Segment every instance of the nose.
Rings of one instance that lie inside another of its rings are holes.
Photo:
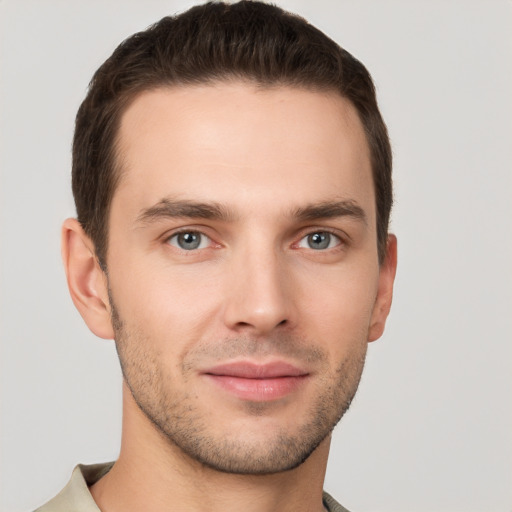
[[[282,329],[291,327],[295,324],[296,318],[295,307],[293,297],[293,280],[283,258],[273,249],[246,252],[231,262],[228,269],[229,277],[227,281],[226,300],[224,310],[224,322],[229,329],[239,332],[249,333],[255,336],[264,335],[278,328]]]

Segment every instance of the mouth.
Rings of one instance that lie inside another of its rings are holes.
[[[309,377],[309,373],[289,363],[279,361],[265,364],[258,364],[250,362],[236,362],[219,365],[202,372],[207,379],[222,390],[243,400],[262,402],[267,401],[277,400],[297,391]]]

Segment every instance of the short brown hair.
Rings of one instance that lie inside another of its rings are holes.
[[[381,262],[385,256],[389,220],[392,203],[392,156],[387,130],[378,108],[374,87],[370,74],[358,60],[305,20],[278,7],[260,2],[243,0],[235,4],[212,2],[196,6],[179,15],[164,18],[144,31],[135,34],[124,41],[94,74],[86,96],[77,113],[73,147],[72,186],[79,221],[94,243],[98,260],[105,270],[108,241],[108,221],[110,206],[120,172],[116,165],[116,140],[121,116],[129,102],[143,91],[165,86],[199,84],[229,79],[249,80],[261,86],[280,85],[323,91],[336,91],[354,105],[363,124],[370,150],[376,201],[378,254]]]

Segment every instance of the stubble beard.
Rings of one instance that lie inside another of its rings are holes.
[[[221,436],[214,434],[206,414],[193,404],[195,399],[185,392],[177,393],[173,391],[168,373],[157,355],[147,350],[152,346],[140,331],[126,329],[111,299],[112,319],[117,349],[124,378],[136,404],[166,441],[203,466],[225,473],[261,475],[281,472],[293,469],[302,464],[329,435],[348,409],[357,390],[364,365],[366,353],[366,341],[355,344],[356,349],[333,371],[319,377],[318,393],[315,401],[301,419],[297,417],[297,427],[292,431],[284,427],[276,429],[263,440],[244,437],[239,439],[227,431]],[[301,355],[301,360],[316,361],[317,368],[330,368],[326,354],[289,336],[272,339],[267,343],[249,338],[221,341],[213,350],[211,344],[205,348],[209,355],[236,356],[251,355],[267,350],[280,355]],[[257,418],[265,415],[274,404],[265,402],[246,402],[244,414]],[[193,367],[194,355],[181,365],[186,381],[188,368]]]

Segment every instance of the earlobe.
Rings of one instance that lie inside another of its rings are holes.
[[[386,320],[390,311],[393,294],[393,287],[396,273],[397,263],[397,240],[395,235],[389,234],[387,243],[386,258],[382,263],[380,268],[378,289],[369,330],[368,337],[369,342],[374,341],[381,337],[384,331]]]
[[[79,222],[75,219],[67,219],[64,223],[62,229],[61,250],[69,291],[74,304],[91,331],[96,335],[105,339],[113,339],[114,335],[112,327],[106,275],[100,267],[95,254],[93,243],[83,230]]]

